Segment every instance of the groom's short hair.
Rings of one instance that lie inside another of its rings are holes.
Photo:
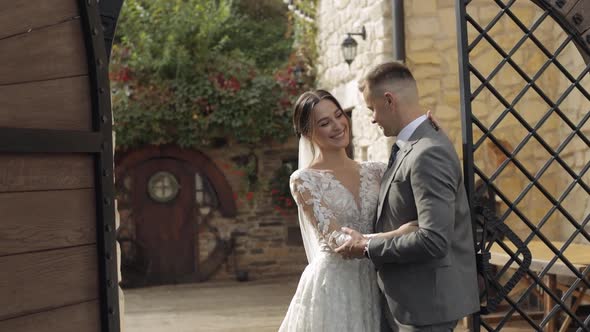
[[[360,86],[361,91],[368,89],[371,94],[381,94],[383,89],[388,87],[392,88],[398,92],[404,92],[402,90],[409,90],[406,92],[411,92],[417,99],[417,84],[409,68],[400,62],[387,62],[376,66],[367,74],[363,82]]]

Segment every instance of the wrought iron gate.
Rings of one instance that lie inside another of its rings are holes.
[[[589,66],[590,52],[590,0],[485,0],[484,8],[480,6],[482,1],[461,0],[456,3],[462,105],[464,174],[474,216],[474,228],[481,288],[482,310],[474,320],[475,330],[497,331],[507,326],[520,326],[523,330],[570,331],[590,331],[590,317],[587,307],[590,273],[590,236],[587,225],[590,220],[590,189],[587,171],[590,167],[589,108],[580,109],[580,103],[566,101],[575,93],[584,102],[590,101]],[[576,47],[581,71],[572,72],[563,55],[568,48]],[[481,155],[485,148],[495,149],[502,158],[492,167]],[[558,28],[550,30],[561,36],[554,44],[546,42],[547,33],[540,33],[541,27],[550,24]],[[536,15],[521,17],[523,5],[535,7]],[[512,30],[499,38],[495,34],[499,26],[510,26]],[[476,59],[484,54],[498,59],[494,65]],[[538,67],[532,65],[534,54],[523,49],[534,50],[542,59]],[[550,135],[546,134],[549,128],[558,128]],[[569,108],[579,108],[573,113]]]

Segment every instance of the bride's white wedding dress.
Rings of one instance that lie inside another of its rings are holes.
[[[283,332],[362,331],[379,331],[381,313],[376,273],[371,262],[366,259],[345,260],[333,250],[344,242],[347,235],[340,232],[341,227],[346,226],[365,234],[372,232],[378,201],[380,181],[386,168],[386,164],[374,162],[362,162],[360,166],[360,184],[359,197],[355,197],[329,170],[301,169],[293,173],[290,180],[291,190],[299,209],[301,231],[309,264],[304,271],[279,331]]]

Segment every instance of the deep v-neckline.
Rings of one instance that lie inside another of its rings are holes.
[[[357,210],[360,214],[362,207],[362,201],[361,194],[363,182],[363,166],[361,163],[357,163],[359,167],[358,172],[359,181],[358,192],[356,196],[349,188],[345,186],[341,180],[336,177],[333,170],[325,169],[319,169],[307,168],[314,171],[325,172],[330,174],[332,179],[350,195]]]

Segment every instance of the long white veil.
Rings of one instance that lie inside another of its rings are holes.
[[[319,251],[319,241],[317,231],[310,221],[306,220],[306,216],[300,207],[298,210],[300,228],[308,263],[311,263]],[[306,168],[311,165],[316,156],[318,149],[313,147],[313,143],[302,135],[299,140],[298,161],[298,169],[300,170]]]
[[[317,149],[314,150],[313,144],[309,139],[302,135],[299,140],[298,159],[298,169],[303,169],[309,167],[315,158],[314,151],[317,151]]]

